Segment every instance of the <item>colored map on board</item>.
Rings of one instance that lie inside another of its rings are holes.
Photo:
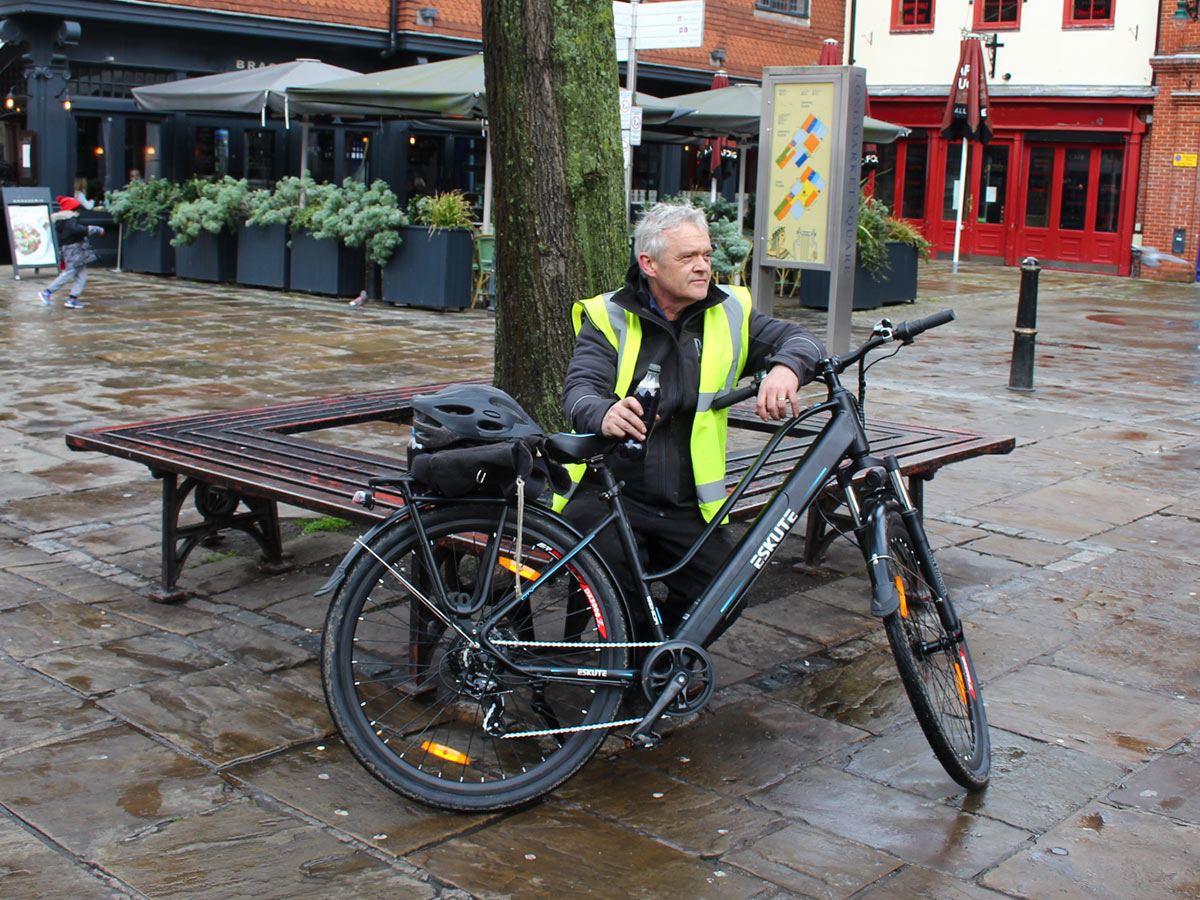
[[[772,238],[767,249],[767,257],[818,263],[826,262],[829,206],[827,192],[832,164],[831,143],[828,139],[834,110],[834,85],[830,83],[779,83],[774,85],[772,166],[768,196],[774,223],[779,223],[780,228],[772,230]]]

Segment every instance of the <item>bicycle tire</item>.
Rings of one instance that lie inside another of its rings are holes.
[[[329,608],[323,633],[322,678],[330,713],[349,750],[372,775],[396,792],[429,806],[456,811],[491,811],[525,804],[553,790],[588,761],[604,740],[623,693],[622,686],[572,683],[520,674],[483,649],[472,649],[463,635],[441,622],[395,578],[398,571],[427,596],[436,597],[435,578],[441,578],[451,601],[443,610],[466,634],[514,595],[516,513],[510,510],[502,529],[500,506],[458,503],[421,513],[437,572],[421,561],[417,531],[409,520],[381,533],[351,569]],[[627,627],[621,606],[603,565],[588,547],[555,574],[543,580],[534,573],[575,546],[578,538],[549,515],[527,506],[522,524],[521,561],[524,591],[537,581],[527,598],[490,630],[490,639],[517,641],[521,646],[501,648],[515,661],[575,668],[618,669],[628,665]],[[526,641],[558,642],[558,647],[525,645]]]
[[[987,785],[990,766],[990,743],[982,696],[965,636],[955,641],[946,629],[935,605],[935,592],[921,573],[908,527],[897,510],[887,511],[887,535],[893,575],[903,598],[900,609],[884,618],[885,629],[900,676],[925,737],[945,771],[961,786],[973,792]],[[941,602],[951,604],[948,595]]]

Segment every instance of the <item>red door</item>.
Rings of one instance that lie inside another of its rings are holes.
[[[995,139],[985,145],[974,142],[968,142],[968,166],[967,183],[970,187],[963,213],[963,228],[960,240],[960,258],[967,259],[1003,261],[1006,254],[1010,215],[1008,191],[1013,144],[1011,140]],[[956,218],[955,202],[961,169],[962,141],[946,145],[941,233],[939,252],[952,253]]]
[[[1122,196],[1122,170],[1124,163],[1124,148],[1119,146],[1028,144],[1025,150],[1026,186],[1022,221],[1016,235],[1020,256],[1032,255],[1043,261],[1118,266],[1120,262],[1119,217],[1122,201],[1131,202]]]

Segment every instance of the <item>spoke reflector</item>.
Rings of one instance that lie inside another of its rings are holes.
[[[432,755],[452,763],[463,765],[470,765],[470,760],[468,756],[452,748],[439,743],[429,741],[425,741],[421,744],[421,748]]]
[[[541,577],[541,573],[525,565],[521,565],[519,574],[521,578],[530,581],[535,581]],[[512,572],[517,573],[517,563],[511,558],[502,556],[498,558],[498,564]]]
[[[902,618],[908,618],[908,609],[906,599],[906,592],[902,577],[898,575],[894,578],[899,597],[899,611]]]

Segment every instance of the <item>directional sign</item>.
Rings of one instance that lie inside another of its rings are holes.
[[[628,130],[631,128],[631,119],[633,104],[633,92],[625,89],[619,89],[619,102],[620,124],[621,129]]]
[[[703,47],[704,13],[704,0],[661,0],[661,2],[637,2],[635,50]],[[618,60],[626,60],[630,35],[634,24],[634,4],[614,0],[613,8]]]
[[[641,145],[643,112],[642,107],[638,106],[631,107],[630,122],[630,143],[636,146]]]

